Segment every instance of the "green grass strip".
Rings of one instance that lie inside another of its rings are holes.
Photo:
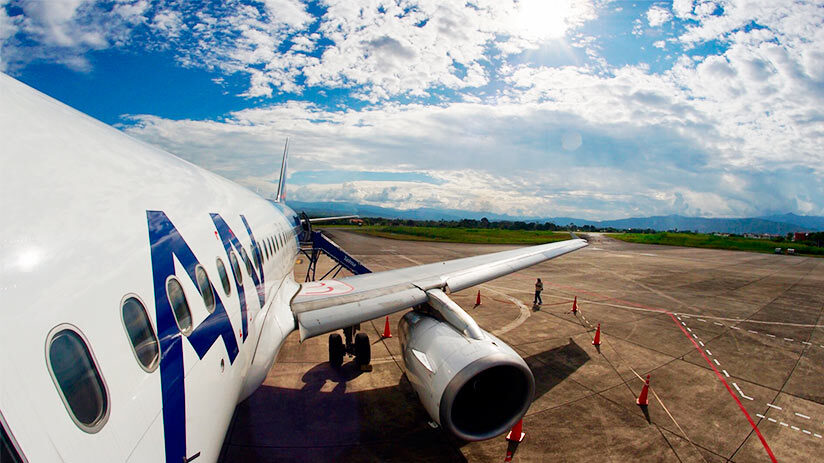
[[[488,229],[462,228],[428,227],[394,226],[336,226],[333,228],[340,228],[379,237],[402,240],[481,244],[541,244],[571,239],[570,233],[566,232],[538,231],[526,230]]]
[[[785,254],[787,248],[793,248],[797,254],[801,254],[817,256],[824,256],[824,248],[817,247],[799,243],[787,242],[779,242],[768,240],[729,236],[720,236],[707,234],[677,233],[662,232],[645,234],[637,233],[612,234],[609,236],[623,241],[637,243],[719,249],[746,251],[753,252],[774,253],[776,248],[781,248]]]

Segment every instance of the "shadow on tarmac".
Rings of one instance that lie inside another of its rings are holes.
[[[459,449],[467,443],[429,425],[431,420],[404,374],[395,386],[353,390],[349,383],[364,374],[375,375],[374,379],[365,383],[369,388],[374,383],[386,383],[377,372],[363,373],[350,361],[336,371],[325,362],[313,367],[300,378],[302,386],[296,389],[263,385],[251,396],[237,407],[221,452],[220,462],[253,461],[430,461],[467,461]],[[567,344],[525,358],[536,379],[536,401],[589,360],[589,355],[570,338]],[[509,448],[513,453],[518,447],[510,442]]]

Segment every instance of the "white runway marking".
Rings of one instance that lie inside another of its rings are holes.
[[[786,341],[791,342],[795,340],[791,338],[782,338]]]
[[[765,416],[757,413],[756,416],[763,419],[764,417],[765,419]]]
[[[806,434],[811,435],[811,432],[805,429],[801,431]]]
[[[735,326],[732,326],[731,328],[736,330],[740,330],[740,328]]]
[[[790,426],[786,423],[782,422],[778,423],[782,426],[786,426],[784,427]]]
[[[701,322],[706,322],[706,320],[700,318],[696,319]]]
[[[743,398],[750,400],[755,400],[751,397],[750,397],[743,393],[743,392],[737,384],[738,383],[733,382],[733,386],[734,386],[741,396]]]
[[[795,415],[808,420],[810,419],[810,417],[806,415],[796,412]]]
[[[793,430],[800,431],[800,428],[797,427],[793,425],[794,426],[790,426]]]
[[[767,406],[780,410],[783,410],[782,407],[769,403],[767,403]]]
[[[822,438],[823,437],[819,434],[815,433],[813,435],[818,438]]]
[[[810,342],[803,342],[802,340],[802,344],[808,345],[812,345],[811,344]]]
[[[492,335],[499,336],[510,331],[519,326],[528,318],[532,315],[532,311],[527,306],[517,299],[505,293],[493,290],[485,286],[486,289],[494,293],[497,293],[511,302],[519,308],[519,314],[516,319],[509,323],[492,332]]]
[[[722,323],[716,322],[712,322],[716,325],[721,326],[726,326]]]
[[[758,334],[758,332],[753,330],[748,330],[749,333]]]
[[[743,395],[743,393],[737,384],[738,383],[732,382],[733,385],[739,393],[739,394]]]
[[[777,337],[776,336],[771,334],[766,334],[766,336],[773,338]]]
[[[768,421],[775,423],[777,423],[777,421],[775,419],[771,418],[767,418]]]

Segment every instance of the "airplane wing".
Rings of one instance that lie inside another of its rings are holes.
[[[383,316],[426,302],[428,298],[427,291],[439,289],[449,293],[471,287],[579,249],[588,244],[580,238],[565,241],[423,265],[329,280],[305,283],[292,301],[291,308],[296,317],[302,340]]]

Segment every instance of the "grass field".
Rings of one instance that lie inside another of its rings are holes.
[[[540,244],[571,239],[570,233],[564,232],[493,229],[453,228],[396,226],[343,226],[338,228],[345,228],[352,231],[385,238],[405,240],[485,244]]]
[[[613,234],[609,236],[624,241],[638,243],[707,248],[737,250],[755,252],[773,253],[776,248],[793,248],[799,254],[824,256],[824,248],[789,242],[776,242],[772,241],[739,237],[727,237],[704,234],[680,233],[664,233],[640,234],[633,233]]]

